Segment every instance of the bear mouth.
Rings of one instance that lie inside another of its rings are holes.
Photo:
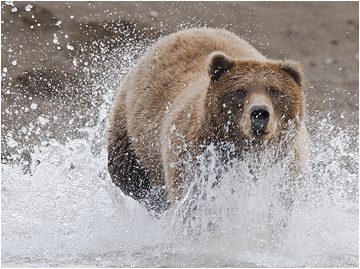
[[[266,136],[269,132],[265,130],[253,130],[253,135],[256,137],[261,137]]]
[[[270,132],[266,130],[262,129],[263,130],[259,129],[255,129],[255,127],[252,131],[252,137],[254,140],[263,141],[268,140],[266,139],[270,138],[269,136]]]

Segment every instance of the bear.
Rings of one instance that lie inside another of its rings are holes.
[[[150,211],[162,212],[181,199],[196,174],[198,158],[210,144],[221,151],[225,144],[233,145],[238,158],[246,151],[262,150],[263,143],[282,144],[287,139],[281,156],[285,156],[290,148],[295,151],[294,169],[300,173],[305,165],[307,157],[307,138],[303,72],[300,63],[291,60],[279,61],[266,58],[245,40],[226,30],[207,28],[190,28],[161,38],[152,46],[122,80],[114,101],[111,113],[108,143],[108,170],[113,182],[126,194],[145,204]]]

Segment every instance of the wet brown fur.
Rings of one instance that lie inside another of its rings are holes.
[[[290,61],[283,62],[266,59],[249,44],[228,31],[211,29],[190,29],[173,34],[156,42],[137,65],[125,77],[117,94],[111,116],[109,136],[109,172],[114,182],[127,194],[139,200],[151,196],[151,190],[157,188],[163,195],[160,200],[164,203],[166,192],[172,201],[181,198],[183,190],[196,169],[196,158],[203,150],[205,145],[232,142],[240,153],[245,139],[252,139],[260,142],[264,140],[278,140],[289,131],[291,126],[295,126],[296,136],[293,143],[297,151],[299,163],[303,163],[306,153],[303,148],[306,144],[305,107],[301,66],[297,63]],[[258,137],[252,135],[246,115],[249,103],[257,103],[271,106],[271,118],[266,136]],[[246,92],[246,96],[237,96],[238,88]],[[280,93],[277,97],[271,96],[275,89]]]

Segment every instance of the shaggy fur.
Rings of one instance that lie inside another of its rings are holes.
[[[244,40],[225,30],[205,29],[189,29],[168,36],[157,41],[141,60],[125,77],[117,94],[111,116],[108,147],[109,171],[114,182],[127,194],[138,200],[152,201],[148,208],[160,211],[168,207],[168,196],[172,202],[182,197],[183,192],[196,169],[196,157],[203,152],[206,145],[212,144],[216,146],[228,142],[234,145],[239,155],[245,150],[244,141],[251,141],[260,144],[264,141],[280,142],[290,130],[296,130],[292,140],[287,143],[296,151],[299,168],[303,165],[306,158],[307,131],[304,123],[305,111],[305,101],[303,91],[303,74],[300,66],[297,62],[268,60]]]

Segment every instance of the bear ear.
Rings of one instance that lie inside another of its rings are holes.
[[[285,62],[281,62],[280,66],[281,70],[282,70],[288,73],[295,81],[299,86],[303,86],[303,71],[301,66],[300,63],[293,61],[283,61]]]
[[[230,59],[228,55],[222,52],[217,51],[219,52],[215,52],[211,53],[208,59],[209,63],[208,71],[212,82],[216,81],[221,75],[227,71],[234,65],[234,61]]]

